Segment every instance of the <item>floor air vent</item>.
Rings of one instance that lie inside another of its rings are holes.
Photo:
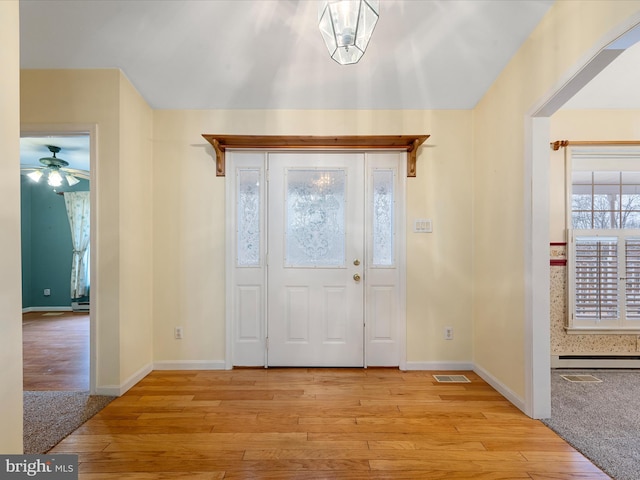
[[[570,382],[575,383],[600,383],[603,381],[591,375],[571,375],[567,374],[565,375],[560,375],[561,377]]]
[[[433,375],[437,382],[442,383],[472,383],[465,375]]]

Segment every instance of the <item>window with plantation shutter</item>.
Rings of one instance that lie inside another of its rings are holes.
[[[621,331],[636,330],[640,331],[640,229],[600,232],[576,230],[571,232],[569,265],[571,274],[569,284],[570,302],[571,308],[568,329],[587,333],[591,330],[597,332],[603,330]]]
[[[570,333],[640,333],[640,152],[639,148],[588,147],[572,149],[567,166],[567,204],[571,209],[567,212],[568,236],[568,280],[569,310],[567,329]]]

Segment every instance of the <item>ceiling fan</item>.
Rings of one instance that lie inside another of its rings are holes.
[[[88,172],[80,170],[68,168],[69,163],[55,155],[60,152],[61,148],[53,145],[46,145],[53,156],[40,158],[39,161],[42,165],[41,167],[33,167],[23,168],[22,171],[31,171],[26,175],[33,181],[38,182],[43,177],[47,178],[48,185],[55,187],[60,187],[65,179],[69,187],[79,183],[79,178],[88,179]]]

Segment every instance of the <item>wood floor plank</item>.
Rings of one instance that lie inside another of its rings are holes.
[[[583,473],[579,474],[573,473],[569,474],[565,473],[531,473],[530,476],[532,480],[610,480],[609,476],[603,473]]]
[[[379,460],[390,459],[399,461],[404,460],[422,460],[431,456],[431,453],[424,450],[399,449],[379,450],[349,450],[327,449],[322,450],[314,449],[271,449],[267,450],[247,450],[242,460],[265,460],[274,459],[279,460],[286,459],[290,460],[301,459],[342,459]],[[490,452],[478,450],[465,451],[458,450],[456,451],[439,451],[437,455],[438,460],[452,462],[465,461],[527,461],[520,452],[511,452],[507,454],[503,452]],[[565,457],[564,461],[571,460]]]
[[[224,480],[242,480],[253,479],[276,480],[325,480],[329,479],[352,480],[470,480],[469,472],[444,471],[395,471],[391,472],[359,471],[341,471],[337,477],[333,472],[299,471],[294,472],[282,471],[276,471],[261,475],[251,472],[226,470]],[[531,480],[530,476],[525,473],[507,472],[482,472],[473,474],[473,480]]]
[[[221,480],[225,478],[225,472],[161,472],[147,473],[143,472],[133,473],[125,473],[121,472],[117,475],[119,480],[176,480],[182,479],[189,480]],[[113,474],[109,473],[82,473],[83,480],[113,480]]]
[[[104,452],[122,451],[135,452],[156,451],[154,452],[173,451],[186,451],[198,453],[202,451],[219,450],[235,450],[239,451],[254,450],[258,450],[271,447],[285,449],[350,449],[355,450],[368,448],[367,442],[349,441],[321,442],[322,441],[312,442],[280,441],[279,442],[241,441],[230,441],[223,444],[215,443],[181,443],[173,445],[168,445],[165,443],[117,442],[113,442],[103,449]]]
[[[23,313],[22,320],[23,346],[23,389],[27,391],[89,391],[89,317],[88,313],[64,312],[57,312],[52,316],[47,315],[53,312],[38,312]]]
[[[482,443],[477,441],[473,442],[467,440],[463,438],[459,438],[457,442],[452,440],[447,441],[431,439],[427,441],[422,441],[418,442],[405,440],[386,440],[368,441],[370,450],[404,449],[423,450],[472,451],[479,450],[483,451],[487,450]]]
[[[227,371],[153,372],[56,446],[52,452],[79,454],[80,479],[99,480],[114,478],[149,480],[175,478],[213,479],[316,480],[323,479],[358,480],[470,480],[591,480],[607,478],[599,469],[540,422],[527,417],[472,372],[465,372],[472,385],[442,385],[434,381],[430,372],[402,372],[392,369],[282,369],[242,369]]]
[[[456,462],[455,470],[473,472],[477,471],[515,472],[556,473],[596,473],[600,470],[588,461],[575,462],[575,461],[556,462],[552,464],[548,462],[537,462],[501,460],[497,461],[486,461]],[[433,458],[435,459],[411,460],[402,459],[398,460],[370,460],[371,468],[375,470],[408,470],[445,471],[452,468],[451,462]]]

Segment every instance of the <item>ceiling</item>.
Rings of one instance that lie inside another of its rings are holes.
[[[28,0],[20,2],[21,68],[120,68],[153,109],[468,109],[474,106],[551,6],[552,0],[485,1],[481,0],[381,0],[380,17],[365,56],[357,65],[341,66],[330,59],[318,28],[318,2],[309,0],[159,0]]]
[[[472,109],[552,5],[554,0],[381,0],[380,19],[364,57],[357,65],[341,66],[329,58],[317,26],[317,2],[310,0],[21,0],[20,9],[21,69],[47,69],[120,68],[153,109]],[[602,83],[625,80],[625,90],[640,84],[638,69],[640,52],[625,51],[602,75]],[[573,108],[587,108],[596,98],[599,103],[616,102],[629,108],[629,96],[620,95],[622,88],[605,88],[610,95],[602,96],[602,86],[594,81],[572,99]],[[59,154],[77,168],[71,159],[73,143]],[[633,88],[640,108],[640,94]],[[625,74],[613,68],[619,63]],[[72,142],[71,137],[55,141]]]

